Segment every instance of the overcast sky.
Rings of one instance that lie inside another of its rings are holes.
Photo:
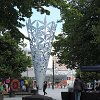
[[[60,11],[56,8],[52,7],[48,7],[50,8],[46,8],[50,11],[50,15],[42,14],[41,13],[36,11],[36,10],[33,9],[33,14],[31,18],[31,21],[37,20],[44,21],[45,15],[48,23],[52,21],[55,21],[53,22],[57,23],[56,34],[59,34],[57,33],[61,32],[62,27],[62,23],[58,23],[56,22],[61,19],[60,15]],[[21,29],[20,28],[21,33],[22,31],[24,35],[25,34],[27,36],[28,36],[26,26]],[[21,22],[25,25],[26,25],[26,23],[28,19],[27,18],[25,22]]]

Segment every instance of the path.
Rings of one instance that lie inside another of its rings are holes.
[[[57,100],[62,100],[61,97],[61,92],[65,91],[69,91],[68,90],[67,88],[63,89],[50,89],[52,88],[49,89],[48,87],[47,91],[46,89],[47,95],[45,95],[53,98]],[[22,100],[22,96],[15,96],[17,97],[12,97],[8,98],[10,97],[6,98],[8,97],[4,98],[4,100]],[[41,90],[39,90],[39,94],[43,95],[43,91]]]

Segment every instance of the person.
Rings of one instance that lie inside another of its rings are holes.
[[[74,90],[75,96],[75,100],[80,100],[82,89],[83,91],[83,84],[81,79],[80,76],[77,76],[74,82]]]
[[[43,85],[43,89],[44,95],[47,94],[46,90],[47,86],[47,82],[45,81]]]
[[[100,93],[100,84],[99,82],[96,86],[96,91]]]
[[[36,88],[38,94],[39,88],[39,87],[36,83]]]
[[[25,84],[23,84],[22,89],[23,92],[26,92],[26,88]]]
[[[0,82],[0,94],[2,94],[4,89],[3,84],[4,83]]]

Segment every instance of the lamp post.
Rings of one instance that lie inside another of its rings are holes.
[[[53,78],[52,85],[52,89],[54,89],[54,59],[53,62],[53,68],[52,66],[53,72]]]
[[[28,66],[27,68],[27,79],[28,77]]]

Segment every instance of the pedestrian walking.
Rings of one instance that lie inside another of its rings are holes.
[[[44,95],[47,94],[46,90],[47,86],[47,82],[45,81],[43,85],[43,89]]]
[[[83,84],[80,76],[77,76],[74,82],[74,90],[75,96],[75,100],[82,100],[80,99],[81,97],[81,93],[83,89]]]

